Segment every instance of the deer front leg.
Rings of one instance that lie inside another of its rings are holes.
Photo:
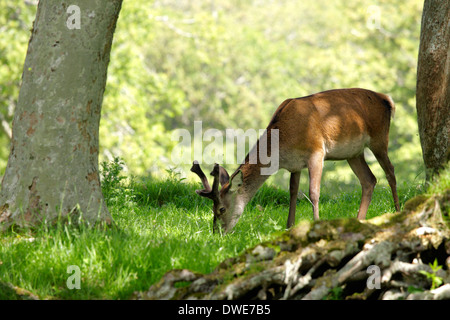
[[[292,172],[290,178],[290,202],[289,213],[287,223],[287,227],[288,229],[293,226],[295,222],[295,218],[296,204],[299,186],[299,183],[301,172]]]
[[[320,188],[323,166],[324,157],[323,153],[314,153],[308,162],[309,180],[309,194],[313,207],[313,214],[315,220],[319,220],[319,206]]]

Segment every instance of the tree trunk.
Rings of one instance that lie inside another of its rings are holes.
[[[101,190],[98,170],[99,128],[102,100],[106,82],[111,46],[117,20],[121,7],[122,0],[76,0],[69,2],[57,0],[46,0],[39,3],[23,71],[21,88],[13,122],[11,149],[0,195],[0,223],[4,228],[14,224],[21,226],[33,226],[45,221],[50,223],[59,217],[71,216],[72,220],[82,215],[83,220],[92,223],[99,221],[110,223],[111,217],[105,204]]]
[[[425,0],[423,13],[418,62],[417,89],[417,109],[419,130],[427,178],[427,181],[449,161],[450,111],[450,2],[439,0]]]

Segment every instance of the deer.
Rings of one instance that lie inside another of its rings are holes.
[[[288,99],[282,102],[273,115],[266,129],[254,146],[233,174],[229,175],[225,168],[216,163],[211,173],[214,182],[211,187],[198,162],[194,160],[191,171],[198,175],[204,188],[195,192],[200,196],[213,200],[213,234],[220,229],[225,234],[232,231],[248,203],[271,174],[261,174],[262,168],[266,168],[271,164],[261,162],[258,155],[255,162],[250,161],[252,153],[256,153],[263,139],[270,145],[272,135],[278,133],[278,168],[290,171],[289,192],[290,200],[287,224],[287,230],[295,224],[295,215],[301,170],[307,168],[309,175],[309,199],[312,204],[314,220],[319,220],[319,207],[320,187],[324,161],[331,160],[346,160],[361,184],[362,194],[357,219],[364,220],[369,207],[377,180],[365,160],[364,151],[366,147],[371,150],[384,172],[390,187],[396,211],[400,211],[394,168],[388,156],[388,147],[390,122],[395,113],[395,105],[391,96],[361,88],[349,88],[324,91],[303,97]]]

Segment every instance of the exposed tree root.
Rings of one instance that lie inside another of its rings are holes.
[[[136,292],[133,298],[142,299],[306,299],[450,299],[450,234],[448,212],[444,211],[445,206],[450,200],[450,189],[445,195],[428,198],[421,196],[415,198],[406,203],[404,212],[396,214],[388,214],[366,221],[359,221],[355,219],[344,219],[311,223],[304,222],[270,242],[260,244],[238,257],[226,260],[216,268],[214,272],[204,275],[185,270],[174,270],[169,272],[146,292]],[[436,260],[441,267],[438,271],[429,266]],[[440,279],[439,287],[434,288],[433,279]]]
[[[4,296],[8,296],[9,299],[14,300],[39,300],[39,297],[27,290],[13,285],[11,283],[3,282],[0,281],[0,290],[3,294]]]

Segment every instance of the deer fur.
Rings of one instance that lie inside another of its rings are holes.
[[[396,180],[393,167],[388,156],[388,149],[390,121],[396,111],[393,100],[387,95],[360,88],[350,88],[325,91],[304,97],[285,100],[276,110],[264,134],[265,141],[269,144],[267,150],[271,150],[271,135],[274,129],[278,129],[279,167],[290,171],[290,203],[287,227],[291,227],[295,222],[296,201],[301,170],[307,167],[309,174],[309,196],[313,206],[314,219],[319,219],[319,206],[320,186],[324,160],[346,160],[361,183],[362,189],[362,196],[357,218],[364,219],[377,181],[364,158],[364,148],[370,148],[385,173],[391,189],[396,210],[400,211],[396,185]],[[247,204],[270,175],[261,175],[261,169],[270,166],[258,160],[255,164],[249,161],[251,152],[258,152],[261,136],[256,145],[236,171],[230,177],[223,167],[216,164],[212,173],[214,177],[213,187],[210,187],[196,160],[191,170],[199,175],[203,174],[204,190],[197,190],[198,194],[212,199],[214,216],[213,231],[220,227],[225,233],[230,232],[238,221]],[[218,189],[219,179],[222,187]]]

